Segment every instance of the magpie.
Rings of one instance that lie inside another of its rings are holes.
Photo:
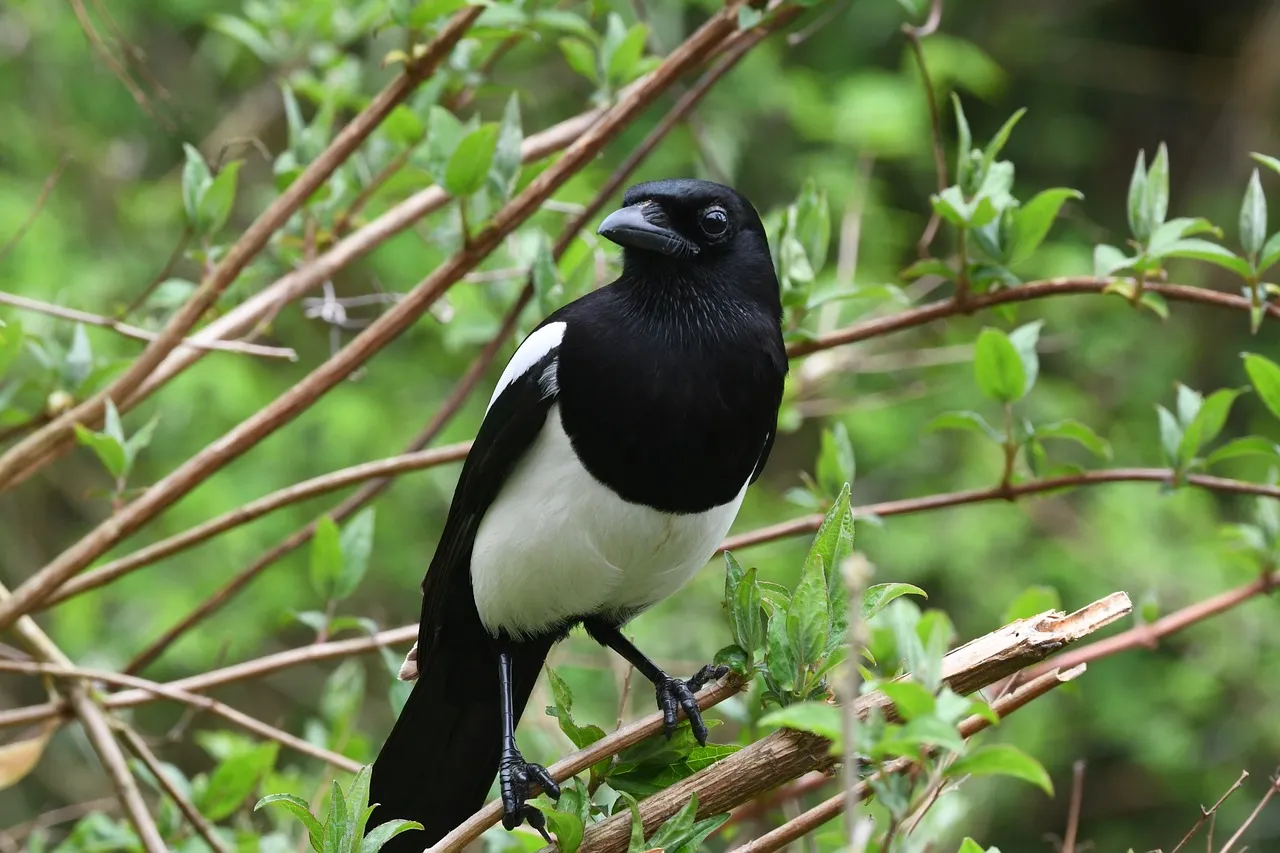
[[[706,564],[731,526],[748,486],[758,478],[773,446],[787,365],[782,336],[779,286],[761,219],[748,200],[730,187],[702,180],[672,179],[634,184],[597,232],[623,248],[620,277],[551,313],[525,338],[501,374],[459,479],[434,556],[424,577],[419,633],[399,675],[415,685],[372,769],[369,828],[397,818],[420,821],[426,831],[398,835],[384,851],[422,851],[481,808],[496,774],[508,831],[527,821],[546,836],[543,815],[528,802],[533,784],[557,799],[560,790],[544,767],[525,761],[515,741],[516,726],[552,645],[580,624],[593,639],[617,652],[653,684],[669,738],[683,709],[700,744],[708,737],[693,693],[726,670],[707,666],[687,681],[670,676],[619,631],[628,620],[676,591]]]

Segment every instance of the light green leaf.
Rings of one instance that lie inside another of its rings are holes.
[[[1148,252],[1155,257],[1160,257],[1171,244],[1182,238],[1204,233],[1209,233],[1221,239],[1222,231],[1206,219],[1201,217],[1192,218],[1186,217],[1180,217],[1169,220],[1153,230],[1148,245]]]
[[[555,809],[543,808],[542,810],[546,818],[550,831],[554,834],[558,849],[562,853],[576,853],[581,844],[584,833],[584,825],[582,819],[577,815]]]
[[[209,22],[209,28],[222,33],[239,43],[265,63],[274,64],[277,59],[277,53],[268,40],[255,26],[243,19],[224,14],[214,14]]]
[[[460,198],[471,195],[482,189],[494,159],[500,128],[497,123],[487,123],[473,130],[462,139],[449,159],[446,169],[444,187],[452,195]]]
[[[1009,263],[1016,264],[1030,257],[1045,239],[1064,202],[1068,199],[1082,199],[1083,195],[1077,190],[1066,188],[1056,188],[1040,192],[1014,213],[1014,232],[1009,254]]]
[[[790,641],[787,626],[788,620],[781,610],[775,610],[768,622],[766,629],[766,661],[768,672],[780,689],[787,692],[794,688],[798,672],[796,653]]]
[[[182,174],[182,196],[188,222],[193,228],[197,228],[200,220],[200,204],[212,179],[210,172],[202,156],[194,146],[184,143],[185,162]]]
[[[1134,238],[1140,242],[1146,241],[1152,232],[1152,226],[1145,203],[1147,188],[1147,172],[1144,150],[1139,150],[1132,174],[1127,197],[1127,211],[1129,227]]]
[[[926,426],[927,430],[955,430],[983,432],[993,441],[997,443],[1003,443],[1003,435],[993,427],[979,413],[968,411],[953,411],[942,413],[934,417]]]
[[[935,697],[918,682],[907,680],[896,680],[884,684],[879,688],[893,703],[902,719],[908,721],[934,713],[936,706]]]
[[[1246,371],[1254,388],[1266,406],[1276,417],[1280,419],[1280,366],[1266,357],[1250,353],[1243,353]]]
[[[1017,620],[1032,617],[1048,611],[1061,609],[1061,601],[1059,593],[1054,587],[1043,585],[1034,585],[1025,590],[1009,604],[1001,618],[1001,624],[1008,624]]]
[[[1026,108],[1019,108],[1002,126],[993,137],[984,152],[984,171],[989,174],[997,156],[1002,151],[1010,136],[1013,129],[1026,112]]]
[[[842,742],[842,724],[840,708],[834,705],[815,701],[803,701],[770,711],[761,717],[758,724],[762,729],[769,730],[780,728],[811,732],[827,739],[838,745]]]
[[[816,467],[817,483],[829,494],[837,494],[846,484],[854,481],[856,472],[854,452],[846,425],[838,420],[830,429],[824,431],[821,437],[821,447]]]
[[[424,829],[423,825],[417,822],[399,819],[394,819],[378,825],[363,838],[360,847],[360,853],[377,853],[393,838],[407,831]]]
[[[1094,250],[1094,276],[1101,278],[1109,277],[1119,270],[1129,266],[1134,262],[1135,258],[1127,256],[1118,248],[1104,244],[1098,244]]]
[[[1261,250],[1257,267],[1259,276],[1280,261],[1280,231],[1277,232],[1271,236]]]
[[[736,643],[750,654],[764,645],[766,625],[761,592],[756,580],[756,568],[748,570],[737,585],[731,611],[733,632]]]
[[[946,262],[935,258],[927,258],[916,262],[900,272],[898,276],[907,281],[912,281],[927,275],[936,275],[948,280],[954,279],[956,273]]]
[[[1163,253],[1162,257],[1178,257],[1199,260],[1219,266],[1245,278],[1251,277],[1252,273],[1250,266],[1246,260],[1237,256],[1225,247],[1197,238],[1186,238],[1172,242]]]
[[[883,583],[870,586],[864,591],[861,612],[861,618],[865,621],[870,619],[882,610],[892,601],[904,595],[917,595],[923,598],[929,598],[923,589],[910,584],[904,583]]]
[[[1027,387],[1027,375],[1021,355],[1005,333],[995,328],[987,327],[982,330],[976,343],[974,365],[978,385],[985,395],[998,401],[1008,403],[1021,399]]]
[[[1206,458],[1206,463],[1211,466],[1228,459],[1246,456],[1265,456],[1276,462],[1280,462],[1280,446],[1266,439],[1255,436],[1248,436],[1231,441],[1210,453]]]
[[[1019,327],[1012,331],[1008,336],[1009,340],[1013,345],[1022,361],[1026,378],[1026,382],[1023,394],[1030,391],[1038,377],[1038,355],[1036,350],[1043,321],[1038,320]]]
[[[375,525],[375,507],[366,507],[350,520],[342,529],[339,540],[341,559],[341,569],[335,580],[333,597],[340,600],[348,597],[356,590],[366,572],[372,550]]]
[[[1167,214],[1169,193],[1169,171],[1167,146],[1161,141],[1147,175],[1144,199],[1144,207],[1149,227],[1153,229],[1164,223]]]
[[[695,791],[691,796],[689,802],[674,815],[659,826],[647,843],[651,849],[656,848],[665,850],[677,848],[690,836],[695,820],[698,803],[697,795]]]
[[[320,598],[326,602],[334,597],[337,582],[342,570],[342,555],[338,527],[329,515],[324,515],[317,523],[310,550],[310,578],[313,589]]]
[[[804,667],[815,663],[819,660],[826,643],[830,620],[826,575],[822,558],[816,557],[806,562],[787,613],[787,632],[799,666]]]
[[[442,187],[446,187],[447,170],[452,157],[458,148],[464,132],[462,124],[451,112],[434,104],[429,111],[428,133],[423,153],[423,164],[425,169],[435,182]]]
[[[233,754],[216,767],[196,804],[201,813],[213,821],[221,821],[239,809],[263,776],[274,766],[279,746],[276,742],[267,742],[250,749]]]
[[[310,811],[308,803],[300,797],[285,793],[278,793],[268,795],[260,799],[254,807],[254,812],[268,805],[277,805],[282,806],[304,825],[307,830],[311,846],[316,853],[320,853],[323,828],[318,820]]]
[[[1037,439],[1056,439],[1072,441],[1082,446],[1098,457],[1109,460],[1112,456],[1112,450],[1109,442],[1099,436],[1086,424],[1072,419],[1068,419],[1035,427],[1034,434]]]
[[[831,229],[830,211],[825,190],[821,190],[811,176],[805,182],[796,204],[795,213],[795,234],[803,248],[810,267],[814,271],[821,271],[827,261]]]
[[[594,84],[599,85],[600,79],[597,62],[597,55],[594,47],[577,38],[562,38],[557,43],[571,69]]]
[[[322,838],[322,853],[346,853],[341,843],[350,823],[350,817],[347,810],[344,795],[337,781],[333,780],[331,785],[330,808],[324,826]]]
[[[726,566],[725,593],[724,599],[726,607],[732,607],[740,583],[745,574],[741,565],[729,551],[724,551],[724,557]]]
[[[74,427],[78,443],[90,448],[113,478],[119,478],[124,474],[126,465],[126,457],[125,448],[114,438],[104,433],[93,432],[77,422]]]
[[[1251,153],[1251,157],[1257,162],[1267,167],[1280,174],[1280,159],[1254,152],[1256,153]]]
[[[953,91],[951,95],[957,128],[957,147],[956,166],[957,184],[961,189],[969,186],[972,165],[970,155],[972,148],[972,139],[970,129],[958,95]]]
[[[1179,444],[1178,455],[1179,461],[1183,464],[1190,462],[1204,445],[1209,444],[1217,438],[1224,426],[1232,405],[1236,398],[1248,389],[1221,389],[1203,401],[1187,426]]]
[[[216,176],[208,185],[199,202],[198,222],[195,229],[198,234],[211,236],[217,234],[226,222],[232,209],[235,200],[238,174],[242,164],[242,160],[234,160],[224,165]]]
[[[611,85],[619,86],[631,81],[636,76],[636,69],[643,54],[646,41],[648,37],[648,27],[643,23],[636,23],[627,30],[625,35],[610,52],[603,52],[606,78]]]
[[[932,747],[944,749],[956,753],[963,753],[966,744],[955,727],[934,716],[923,716],[909,722],[904,726],[888,735],[877,746],[877,752],[889,755],[912,756],[921,754],[925,748]]]
[[[509,198],[516,184],[521,170],[523,133],[518,93],[512,92],[505,107],[489,173],[489,180],[499,198],[505,200]]]
[[[1239,216],[1239,233],[1241,245],[1248,256],[1256,256],[1265,241],[1267,221],[1267,208],[1257,169],[1253,169],[1243,198]]]
[[[1053,787],[1051,779],[1039,762],[1014,746],[1003,744],[980,746],[959,759],[944,771],[947,777],[1003,775],[1021,779],[1039,787],[1053,797]]]

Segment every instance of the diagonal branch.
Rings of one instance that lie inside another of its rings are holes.
[[[214,827],[199,811],[190,800],[175,784],[160,764],[159,760],[141,737],[130,727],[122,725],[118,727],[127,748],[145,765],[155,779],[157,784],[177,807],[200,836],[217,853],[232,853],[232,848],[218,836]]]

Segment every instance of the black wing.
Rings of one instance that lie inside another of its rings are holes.
[[[447,633],[464,643],[478,639],[473,632],[480,626],[471,585],[470,560],[478,525],[514,468],[537,437],[559,392],[553,377],[558,350],[556,346],[504,388],[488,409],[463,466],[439,543],[422,583],[423,599],[418,642],[418,659],[434,649],[438,638]],[[446,626],[463,629],[445,631]]]

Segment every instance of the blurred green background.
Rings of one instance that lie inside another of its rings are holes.
[[[0,259],[0,290],[105,315],[121,310],[163,269],[182,232],[182,142],[245,159],[239,196],[223,241],[228,243],[274,195],[270,166],[256,147],[278,154],[288,136],[278,81],[291,79],[309,116],[317,100],[355,106],[391,76],[379,60],[397,41],[362,24],[383,14],[381,3],[332,0],[105,0],[89,10],[109,48],[122,56],[102,9],[145,58],[129,64],[151,104],[143,110],[90,46],[70,4],[11,0],[0,7],[0,241],[21,228],[60,160],[66,167],[30,231]],[[1015,108],[1029,108],[1008,146],[1021,198],[1052,185],[1081,189],[1038,256],[1019,270],[1027,279],[1090,272],[1093,244],[1123,242],[1127,181],[1137,149],[1169,143],[1173,215],[1206,215],[1232,235],[1252,151],[1280,155],[1280,3],[947,1],[940,32],[924,41],[934,85],[961,93],[977,140],[986,140]],[[1276,601],[1259,599],[1162,644],[1094,664],[1082,681],[1026,708],[996,733],[1040,757],[1058,785],[1056,800],[1009,780],[969,786],[957,797],[957,829],[1008,851],[1050,850],[1063,829],[1072,761],[1088,760],[1081,833],[1101,850],[1167,848],[1246,767],[1254,777],[1224,809],[1218,826],[1234,827],[1254,805],[1280,755],[1280,648]],[[824,280],[837,277],[841,230],[860,225],[854,281],[874,289],[912,261],[935,185],[926,103],[893,0],[856,0],[808,13],[799,44],[776,36],[754,51],[656,151],[635,178],[691,174],[731,181],[766,212],[791,202],[810,175],[828,193],[836,227]],[[1031,584],[1056,586],[1067,610],[1123,588],[1147,619],[1249,580],[1254,568],[1224,553],[1217,528],[1248,515],[1247,500],[1118,484],[1013,505],[989,504],[859,525],[859,546],[876,566],[876,578],[922,585],[965,639],[996,628],[1007,605]],[[926,432],[937,412],[981,407],[966,348],[989,317],[977,315],[845,349],[807,387],[734,529],[740,532],[808,512],[783,498],[814,465],[822,429],[838,418],[848,426],[857,454],[856,504],[994,484],[1001,454],[972,434]],[[1021,409],[1032,420],[1077,417],[1113,441],[1116,465],[1160,465],[1154,404],[1171,405],[1176,380],[1204,391],[1245,384],[1239,351],[1280,355],[1272,325],[1251,338],[1244,315],[1176,304],[1166,323],[1111,298],[1070,296],[1023,306],[1018,322],[1043,318],[1041,381]],[[115,551],[120,555],[292,482],[398,451],[426,422],[495,326],[520,281],[457,285],[437,309],[351,379]],[[43,614],[38,620],[82,666],[117,668],[267,548],[336,502],[332,497],[294,506]],[[328,355],[335,332],[294,304],[280,312],[264,342],[296,348],[297,363],[212,353],[125,419],[128,432],[158,414],[154,444],[141,455],[130,485],[150,484],[296,382]],[[319,609],[302,548],[279,563],[144,672],[162,681],[311,641],[292,613]],[[457,465],[404,476],[378,503],[373,563],[363,585],[340,610],[391,627],[417,619],[419,584],[450,498]],[[19,489],[0,496],[0,581],[15,586],[110,513],[110,478],[82,447]],[[496,120],[510,92],[519,92],[526,135],[583,110],[592,92],[548,39],[526,38],[504,57],[470,108]],[[670,668],[690,672],[728,641],[719,563],[631,626],[638,644]],[[0,793],[0,827],[108,792],[80,733],[66,729],[24,783]],[[447,256],[448,218],[437,216],[392,240],[332,282],[341,295],[406,291]],[[314,715],[332,665],[297,668],[215,693],[234,706],[295,731]],[[576,635],[551,660],[578,693],[577,717],[609,726],[617,715],[617,661]],[[369,685],[348,754],[369,761],[392,721],[387,669],[375,654],[361,659]],[[595,0],[596,9],[652,21],[654,43],[668,49],[716,4]],[[293,13],[266,62],[209,23],[255,6]],[[37,413],[60,380],[26,355],[10,371],[1,430]],[[662,115],[655,107],[555,198],[581,204]],[[796,538],[738,554],[773,579],[792,584],[808,540]],[[228,293],[223,308],[242,300],[299,259],[296,242],[281,241]],[[0,306],[0,319],[21,325],[52,353],[72,347],[72,323]],[[541,758],[567,751],[536,695],[521,735]],[[1277,425],[1254,400],[1235,410],[1227,434],[1277,436]],[[499,365],[437,443],[473,436]],[[90,327],[87,336],[100,363],[137,354],[142,345]],[[37,679],[0,677],[0,708],[45,700]],[[372,214],[431,181],[412,165],[369,205]],[[1172,280],[1238,291],[1225,274],[1175,260]],[[192,771],[211,761],[185,734],[164,748],[164,757]],[[174,283],[131,319],[154,328],[185,292]],[[135,713],[139,726],[158,734],[178,720],[181,709],[155,704]],[[1252,850],[1280,844],[1280,811],[1272,809],[1253,828]],[[871,297],[846,304],[829,323],[892,307]],[[566,217],[544,210],[534,221],[554,236]],[[200,265],[186,258],[171,274],[197,280]],[[649,710],[650,691],[637,689],[632,712]],[[1233,473],[1259,479],[1264,473],[1243,461]],[[379,136],[365,150],[371,160],[389,144]],[[943,99],[949,153],[955,132]]]

